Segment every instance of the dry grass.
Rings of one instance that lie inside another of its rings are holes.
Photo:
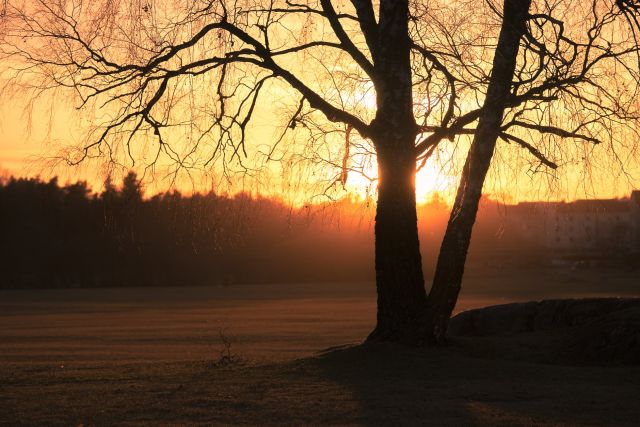
[[[637,425],[640,415],[637,399],[640,371],[636,368],[571,367],[496,361],[470,357],[454,348],[424,351],[393,346],[373,348],[353,347],[294,361],[217,367],[205,362],[180,362],[73,364],[68,366],[4,364],[1,375],[0,422],[4,425],[222,425],[319,425],[324,424],[363,425]]]
[[[443,349],[420,350],[390,346],[349,346],[322,353],[320,349],[360,340],[371,329],[374,318],[374,297],[371,284],[296,287],[263,286],[210,289],[112,289],[0,293],[0,425],[268,425],[317,425],[321,424],[368,425],[637,425],[640,418],[637,396],[640,389],[640,367],[559,366],[484,358],[470,352],[469,341]],[[215,364],[225,347],[219,336],[220,329],[234,338],[229,355],[242,357],[243,363]],[[459,309],[511,300],[465,299]]]

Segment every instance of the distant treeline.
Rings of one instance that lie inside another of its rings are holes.
[[[129,173],[118,187],[107,180],[103,193],[92,193],[85,181],[61,186],[55,178],[47,182],[37,178],[11,178],[0,182],[0,288],[57,287],[203,285],[276,282],[373,280],[373,206],[350,200],[293,208],[280,201],[241,194],[233,196],[217,195],[213,193],[184,196],[177,192],[170,192],[147,198],[143,197],[142,185],[134,173]],[[526,248],[518,237],[505,232],[499,204],[485,201],[474,236],[470,262],[485,262],[514,255],[513,247],[522,255],[527,251],[536,252],[536,248]],[[430,203],[419,207],[425,274],[430,276],[449,212],[447,205],[436,197]]]

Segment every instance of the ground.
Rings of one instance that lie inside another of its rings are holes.
[[[283,425],[563,425],[637,425],[640,419],[637,397],[640,386],[640,366],[569,365],[506,359],[491,351],[479,351],[494,344],[479,337],[454,340],[447,348],[427,350],[385,345],[363,346],[357,344],[373,326],[375,302],[372,284],[316,284],[312,285],[270,285],[199,289],[195,288],[2,291],[0,299],[0,425]],[[488,294],[463,296],[457,310],[532,297],[515,293],[500,300]],[[556,283],[556,296],[585,290],[592,293],[591,281],[571,274],[567,281]],[[232,341],[230,352],[240,360],[219,364],[224,345],[219,333]],[[637,293],[636,285],[615,290],[626,295]],[[480,287],[479,278],[471,274],[469,288]]]
[[[571,367],[495,361],[465,356],[454,348],[429,351],[392,347],[369,350],[357,347],[285,362],[217,367],[205,361],[79,364],[64,367],[38,364],[30,367],[6,367],[2,374],[2,422],[7,425],[182,425],[186,424],[313,425],[333,424],[348,425],[636,425],[640,417],[637,394],[640,384],[640,371],[635,368]]]

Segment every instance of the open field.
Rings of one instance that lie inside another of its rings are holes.
[[[0,425],[228,424],[465,425],[637,425],[640,420],[637,398],[640,387],[640,367],[561,366],[473,357],[465,344],[431,351],[382,346],[373,348],[347,347],[325,353],[323,349],[361,341],[374,324],[375,295],[372,283],[353,284],[253,285],[213,288],[163,288],[0,291]],[[517,282],[521,286],[510,293],[504,291],[467,293],[461,300],[457,310],[531,298],[590,295],[596,293],[599,276],[575,273],[542,277],[538,274],[522,274]],[[636,278],[628,275],[606,288],[617,295],[638,295]],[[219,332],[232,339],[231,352],[242,359],[241,363],[215,365],[224,347]],[[469,273],[468,289],[480,290],[487,274]],[[522,292],[538,283],[537,292]]]
[[[114,361],[125,362],[199,360],[212,360],[221,348],[220,332],[233,340],[233,351],[253,360],[283,360],[310,355],[328,347],[361,341],[375,325],[375,296],[373,283],[358,284],[274,285],[241,285],[223,288],[167,288],[43,290],[2,292],[0,307],[0,361],[24,364],[41,362],[59,364]],[[458,308],[478,307],[505,300],[490,298],[463,299]]]

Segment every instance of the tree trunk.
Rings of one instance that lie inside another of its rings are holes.
[[[375,232],[375,250],[376,282],[378,299],[377,325],[368,340],[394,341],[415,345],[424,343],[426,297],[417,228],[415,185],[415,171],[416,165],[415,148],[416,126],[413,110],[411,61],[410,57],[411,43],[408,30],[409,9],[408,0],[381,0],[375,68],[376,72],[377,114],[371,125],[373,132],[372,138],[377,152],[379,179]]]
[[[377,326],[367,339],[400,342],[413,345],[420,345],[424,343],[426,296],[418,236],[415,188],[415,157],[413,153],[413,139],[404,142],[405,150],[400,150],[399,140],[395,150],[379,151],[378,156],[379,182],[375,229],[375,260],[377,293],[378,299],[377,310]]]
[[[526,21],[531,0],[505,0],[503,22],[494,59],[491,77],[486,97],[473,142],[465,163],[460,183],[440,251],[432,288],[428,298],[427,309],[429,326],[433,341],[439,343],[444,342],[449,318],[455,306],[460,290],[468,250],[485,179],[491,162],[511,88],[520,41],[526,29]]]

